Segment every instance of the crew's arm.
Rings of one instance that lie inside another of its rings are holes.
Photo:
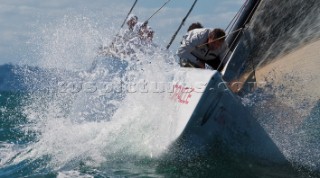
[[[189,31],[189,33],[186,37],[182,42],[182,43],[177,52],[177,54],[180,58],[185,59],[187,59],[193,62],[197,62],[197,58],[192,54],[192,51],[196,50],[197,46],[202,44],[203,42],[203,38],[204,38],[202,34],[190,33]]]
[[[196,57],[191,54],[192,50],[196,47],[195,46],[192,42],[188,41],[185,40],[178,49],[177,54],[179,57],[179,58],[183,59],[187,59],[191,61],[196,61],[197,59]]]

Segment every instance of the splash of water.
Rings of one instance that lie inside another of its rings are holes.
[[[55,170],[59,170],[77,166],[81,163],[96,166],[105,162],[126,159],[127,156],[134,156],[154,158],[159,156],[168,146],[174,137],[175,126],[175,107],[170,105],[168,93],[160,90],[152,84],[159,83],[168,83],[172,81],[174,74],[178,69],[171,61],[175,61],[172,54],[155,47],[147,48],[146,50],[135,53],[134,61],[132,55],[122,59],[109,56],[103,57],[97,57],[97,50],[101,42],[103,34],[87,17],[66,17],[56,24],[50,24],[40,28],[42,33],[33,39],[33,45],[37,46],[34,52],[39,59],[35,62],[39,70],[34,71],[27,67],[18,71],[24,76],[24,80],[32,90],[24,102],[23,112],[28,121],[23,129],[36,133],[36,139],[19,148],[16,155],[11,159],[11,164],[17,164],[25,160],[37,160],[46,157],[50,160],[48,167]],[[92,68],[92,61],[96,61],[96,66]],[[46,83],[41,89],[33,86],[39,86]],[[141,88],[139,84],[146,84]]]
[[[301,73],[294,73],[282,75],[280,76],[284,77],[280,79],[281,83],[276,83],[279,79],[279,75],[275,75],[275,71],[269,73],[262,85],[258,86],[255,92],[245,95],[242,99],[243,104],[249,109],[252,114],[264,128],[289,161],[297,168],[307,168],[314,171],[318,171],[320,165],[319,161],[320,157],[319,150],[319,145],[316,140],[320,134],[316,132],[319,125],[318,119],[319,117],[319,100],[316,99],[316,96],[310,96],[309,93],[299,87],[302,83],[307,81],[301,78]],[[303,74],[304,78],[309,74]],[[289,81],[290,81],[290,85],[285,84]],[[312,81],[312,77],[308,79]]]

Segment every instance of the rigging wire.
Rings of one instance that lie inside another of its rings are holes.
[[[120,31],[117,32],[117,33],[111,42],[110,46],[109,44],[108,47],[109,49],[112,45],[113,47],[113,45],[115,41],[119,35],[119,34],[124,25],[127,20],[128,17],[131,13],[136,4],[137,4],[138,0],[135,0],[134,4],[133,5],[129,11],[120,28]],[[102,47],[100,47],[103,51],[105,48],[107,48],[102,45]]]
[[[143,24],[143,25],[147,25],[148,21],[156,14],[167,4],[172,0],[167,0],[162,6],[147,19]],[[127,20],[128,17],[137,3],[138,0],[135,0],[134,4],[133,5],[129,11],[125,19],[122,24],[120,29],[122,29],[124,25]],[[113,45],[114,42],[117,37],[118,35],[119,37],[119,31],[114,38],[109,46],[109,47]],[[99,48],[104,49],[106,48],[103,46]]]
[[[240,12],[242,12],[248,2],[248,0],[246,0],[246,1],[242,6],[237,13],[233,18],[229,24],[226,28],[225,31],[227,31],[229,27],[233,27],[238,19],[239,19],[240,15]],[[231,28],[230,29],[231,31]]]
[[[250,12],[250,13],[247,17],[241,28],[240,27],[239,29],[234,31],[232,32],[239,31],[239,30],[240,29],[242,29],[241,30],[234,39],[231,44],[232,47],[236,41],[240,35],[240,34],[241,33],[245,33],[242,31],[246,28],[245,26],[251,18],[250,18],[253,14],[257,7],[260,3],[259,2],[255,4],[255,5]],[[220,68],[222,65],[224,61],[230,52],[231,50],[229,49],[227,53],[225,55],[223,59],[223,61],[222,59],[218,68]],[[241,12],[244,9],[248,2],[248,0],[247,0],[243,7],[242,6]],[[229,35],[232,33],[227,34]],[[234,21],[234,23],[233,26],[235,23]],[[240,17],[240,14],[239,15]]]
[[[243,30],[243,28],[239,28],[239,29],[233,31],[226,35],[213,40],[210,42],[204,43],[200,45],[196,46],[199,47],[201,47],[205,45],[209,44],[222,39],[227,37],[234,33],[238,32],[242,30]],[[195,49],[196,48],[192,49],[195,50]]]
[[[184,23],[193,9],[197,1],[198,0],[195,0],[190,9],[186,15],[183,19],[180,25],[177,30],[172,37],[169,43],[166,48],[167,49],[169,49],[176,36],[180,30],[181,28],[184,24]]]
[[[209,43],[209,42],[199,45],[190,50],[190,52],[194,51],[195,49],[203,46],[214,42],[227,37],[235,33],[239,32],[236,37],[232,42],[231,47],[235,43],[237,38],[238,38],[245,28],[245,24],[246,24],[257,7],[259,3],[257,3],[251,11],[245,22],[242,26],[242,27],[239,28],[235,30],[230,32],[226,35],[221,37],[214,40]],[[220,63],[217,69],[219,69],[222,65],[224,61],[230,52],[231,51],[230,48],[223,58]],[[245,3],[238,13],[239,13],[239,15],[236,15],[233,20],[236,19],[240,18],[238,17],[236,17],[240,15],[240,12],[244,9],[247,4]],[[234,25],[233,23],[232,27]]]
[[[167,0],[161,7],[148,18],[144,23],[147,24],[150,19],[162,9],[165,5],[171,1],[172,0]]]
[[[134,4],[133,5],[129,11],[121,26],[122,29],[124,25],[127,20],[128,17],[131,13],[133,9],[137,3],[138,0],[135,0]]]

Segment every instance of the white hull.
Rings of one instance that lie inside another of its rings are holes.
[[[215,71],[202,70],[196,69],[182,69],[182,72],[176,78],[180,82],[176,82],[176,86],[173,95],[170,97],[178,104],[179,118],[179,127],[176,133],[178,137],[176,141],[171,145],[169,157],[175,159],[192,159],[198,156],[204,156],[209,152],[222,152],[226,151],[244,156],[248,158],[253,159],[276,163],[287,163],[287,161],[278,148],[265,131],[254,118],[250,116],[249,112],[244,108],[238,98],[234,96],[232,92],[227,88],[219,73]],[[184,87],[186,92],[181,92]],[[206,87],[203,85],[207,83]]]

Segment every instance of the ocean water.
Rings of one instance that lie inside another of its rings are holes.
[[[179,68],[172,53],[155,47],[140,49],[133,55],[125,55],[118,57],[97,55],[97,50],[102,43],[108,45],[114,37],[109,36],[102,38],[105,34],[86,16],[67,16],[59,22],[38,26],[39,34],[30,40],[30,52],[20,64],[5,64],[0,66],[0,177],[162,177],[316,177],[320,177],[320,146],[319,141],[320,131],[320,102],[311,105],[307,102],[289,108],[278,103],[276,98],[280,95],[285,95],[295,101],[295,96],[291,95],[286,86],[276,87],[271,80],[268,85],[242,97],[243,103],[258,120],[291,163],[290,165],[283,166],[264,164],[255,164],[240,155],[229,153],[210,154],[187,162],[178,160],[168,162],[162,156],[174,138],[172,134],[176,127],[175,122],[177,111],[173,103],[169,101],[168,93],[156,92],[153,85],[145,85],[152,82],[167,83],[172,81]],[[300,125],[291,124],[297,120],[287,120],[278,118],[303,118]],[[290,40],[282,42],[290,47]],[[298,110],[307,112],[293,112]]]
[[[1,134],[0,150],[1,164],[0,177],[289,177],[319,177],[318,170],[318,153],[319,119],[320,109],[319,105],[314,108],[307,122],[300,128],[302,132],[293,135],[297,145],[291,145],[288,149],[301,154],[301,162],[292,162],[293,167],[289,166],[281,167],[274,165],[254,164],[245,158],[231,153],[209,155],[187,162],[167,162],[161,158],[161,153],[166,152],[165,147],[171,142],[167,123],[170,119],[174,119],[172,111],[161,112],[166,106],[153,106],[143,105],[143,101],[127,104],[122,103],[118,105],[114,103],[110,104],[110,100],[124,101],[126,99],[119,97],[104,99],[95,99],[96,104],[90,103],[78,106],[78,99],[73,96],[67,99],[51,95],[47,93],[28,94],[21,92],[1,91],[1,125],[0,130]],[[278,124],[268,121],[268,114],[266,111],[260,119],[263,125],[269,125],[274,132],[278,132],[273,126]],[[258,98],[250,98],[260,104],[268,100],[266,95]],[[105,104],[106,110],[99,111],[99,104]],[[146,109],[152,109],[152,114],[142,110]],[[117,105],[118,110],[107,105]],[[75,104],[78,112],[72,111]],[[311,150],[303,150],[306,145]],[[286,114],[287,110],[282,110],[282,114]],[[105,117],[102,112],[107,112]]]

